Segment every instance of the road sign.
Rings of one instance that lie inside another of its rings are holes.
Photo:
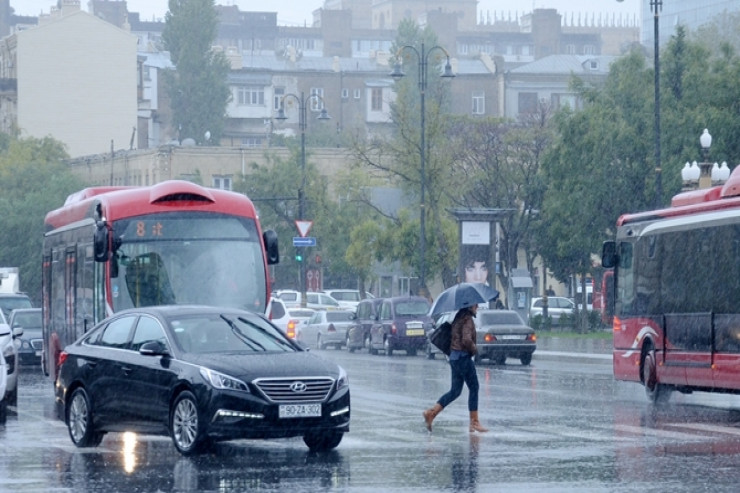
[[[316,237],[293,237],[293,246],[298,247],[311,247],[316,246]]]
[[[313,222],[308,220],[297,220],[296,219],[295,224],[301,237],[305,237],[308,233],[312,226]]]

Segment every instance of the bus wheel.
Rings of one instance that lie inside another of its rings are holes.
[[[656,352],[652,346],[647,346],[644,357],[643,356],[642,373],[642,377],[646,392],[649,401],[656,404],[666,402],[670,395],[670,390],[664,385],[658,383],[657,374]]]

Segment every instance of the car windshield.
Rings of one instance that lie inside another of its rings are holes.
[[[295,352],[296,348],[275,328],[268,323],[256,317],[248,319],[236,316],[209,314],[202,315],[174,318],[170,322],[179,345],[187,352],[199,354],[217,352],[253,352],[257,353],[270,352]]]
[[[401,302],[397,303],[395,311],[397,316],[422,316],[428,313],[430,308],[428,303],[423,301],[410,301],[406,302]]]
[[[14,327],[20,326],[21,327],[42,327],[41,312],[39,311],[36,312],[23,312],[14,314],[13,321]]]
[[[517,313],[511,312],[506,312],[496,311],[494,312],[478,313],[476,318],[480,326],[497,325],[524,325],[523,321]]]
[[[340,322],[349,321],[352,316],[352,312],[327,312],[326,316],[327,322]]]

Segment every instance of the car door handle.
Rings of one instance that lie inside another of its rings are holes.
[[[132,370],[132,368],[126,366],[122,366],[121,369],[123,373],[127,376],[128,376],[131,374]]]

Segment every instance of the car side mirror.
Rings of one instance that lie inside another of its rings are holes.
[[[24,332],[22,327],[20,326],[15,326],[12,330],[13,338],[18,338],[22,336]]]
[[[149,341],[141,345],[139,353],[146,356],[156,356],[169,355],[169,352],[165,344],[159,341]]]

